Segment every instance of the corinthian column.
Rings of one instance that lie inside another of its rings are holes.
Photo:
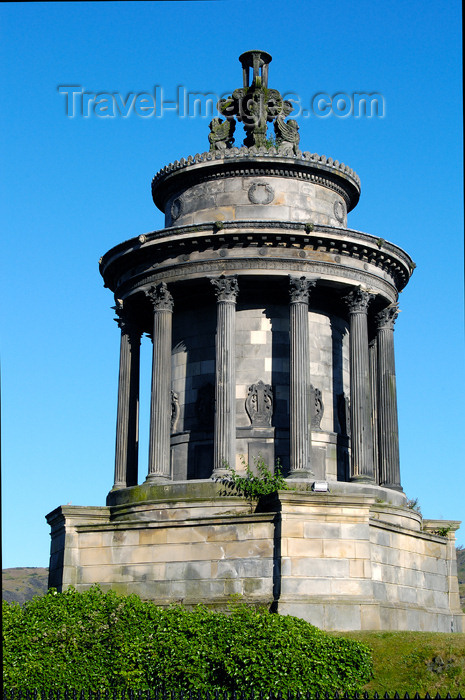
[[[310,403],[310,362],[308,312],[309,293],[311,288],[315,286],[315,281],[310,281],[304,277],[298,278],[290,276],[290,422],[290,477],[310,477],[314,475],[311,469],[311,426]]]
[[[170,432],[171,410],[171,357],[173,300],[165,282],[146,290],[146,295],[153,304],[153,351],[149,447],[149,464],[147,480],[167,481],[171,479],[170,468]]]
[[[211,278],[217,297],[216,361],[215,406],[214,437],[214,453],[213,476],[220,476],[225,473],[225,463],[231,467],[235,468],[236,436],[236,410],[235,403],[236,399],[235,362],[235,310],[238,291],[237,276]]]
[[[137,484],[138,458],[138,425],[139,403],[140,347],[141,332],[129,320],[123,309],[123,302],[118,299],[115,307],[118,325],[121,330],[118,395],[115,461],[115,473],[113,489],[118,489]]]
[[[375,320],[377,325],[378,391],[378,436],[380,484],[393,489],[401,490],[400,477],[398,426],[395,366],[394,347],[394,324],[399,312],[397,304],[393,304],[376,315]]]
[[[367,309],[373,295],[359,288],[349,293],[344,299],[348,306],[350,315],[350,377],[351,413],[351,481],[355,481],[373,483],[374,476],[372,410],[367,322]]]

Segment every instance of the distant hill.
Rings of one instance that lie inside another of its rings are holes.
[[[31,599],[36,595],[43,595],[48,590],[48,568],[36,567],[17,567],[17,568],[2,569],[2,598],[9,602],[17,602],[21,604]]]
[[[34,595],[42,595],[47,591],[48,585],[48,568],[19,567],[17,568],[2,569],[2,598],[9,602],[15,601],[21,604],[26,601],[31,600]],[[465,613],[465,547],[461,546],[456,549],[459,587],[461,606]]]

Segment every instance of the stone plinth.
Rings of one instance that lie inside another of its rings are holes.
[[[315,494],[303,487],[264,500],[252,511],[242,498],[219,495],[222,487],[210,481],[166,485],[148,483],[112,493],[111,504],[105,508],[82,508],[64,505],[47,516],[52,528],[52,563],[50,584],[64,589],[71,584],[81,591],[98,582],[105,589],[111,588],[122,593],[136,593],[163,606],[178,602],[188,605],[202,603],[219,609],[227,605],[231,594],[240,594],[251,603],[264,604],[282,614],[294,614],[326,630],[368,629],[438,631],[463,631],[463,617],[459,605],[453,533],[459,523],[448,521],[422,521],[420,514],[399,505],[402,495],[373,485],[368,496],[360,484],[346,484],[331,494]],[[392,495],[391,503],[378,503]]]

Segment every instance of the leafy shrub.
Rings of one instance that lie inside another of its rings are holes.
[[[282,474],[281,466],[278,460],[273,472],[265,462],[262,457],[258,457],[255,461],[256,474],[245,460],[242,460],[245,472],[245,476],[239,474],[232,468],[225,464],[228,473],[218,479],[229,491],[245,498],[248,502],[250,506],[262,496],[269,495],[280,490],[294,490],[287,483]]]
[[[315,692],[355,691],[360,689],[373,675],[370,651],[361,643],[327,634],[300,619],[254,610],[241,603],[232,604],[228,613],[214,612],[201,607],[191,610],[178,606],[163,609],[134,595],[124,597],[112,591],[105,593],[95,586],[82,593],[70,588],[60,595],[52,590],[45,596],[35,598],[21,607],[16,604],[3,603],[4,665],[4,687],[9,688],[28,688],[63,689],[67,687],[101,689],[162,687],[168,690],[259,690]]]

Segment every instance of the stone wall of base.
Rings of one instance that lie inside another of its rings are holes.
[[[60,590],[72,585],[82,590],[96,583],[123,593],[134,593],[163,605],[179,602],[189,605],[200,603],[223,609],[234,593],[251,603],[264,604],[281,613],[296,615],[325,630],[377,629],[382,630],[465,631],[464,616],[460,610],[454,542],[455,521],[423,521],[420,515],[407,508],[364,494],[359,487],[352,494],[313,493],[302,483],[293,491],[284,491],[251,507],[241,498],[222,495],[222,486],[209,482],[187,482],[161,486],[135,487],[111,494],[109,506],[98,508],[63,506],[46,516],[52,528],[50,584]]]

